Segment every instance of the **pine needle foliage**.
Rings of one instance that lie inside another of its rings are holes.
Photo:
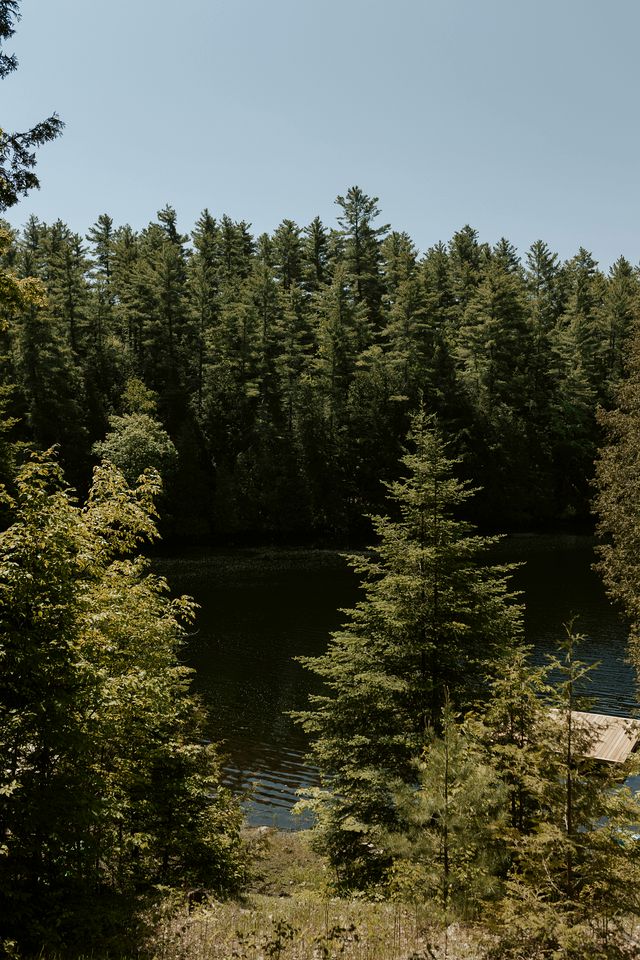
[[[491,956],[512,960],[528,957],[561,960],[585,960],[592,957],[628,960],[637,956],[638,945],[634,930],[640,910],[640,865],[636,848],[640,803],[619,781],[630,772],[591,759],[588,755],[592,739],[587,729],[576,721],[576,712],[590,705],[579,696],[593,667],[578,660],[575,652],[581,639],[569,625],[558,654],[549,664],[558,678],[550,697],[555,712],[531,729],[532,739],[528,752],[529,766],[529,815],[523,831],[515,835],[511,847],[511,864],[503,900],[496,913],[498,940]]]
[[[491,565],[485,555],[498,538],[480,536],[458,513],[473,491],[454,476],[455,461],[447,456],[447,446],[433,419],[421,411],[414,416],[408,439],[411,448],[402,459],[405,478],[387,485],[393,518],[379,516],[371,519],[379,541],[369,554],[350,558],[362,581],[364,597],[347,615],[346,625],[334,635],[325,655],[301,661],[325,682],[324,692],[311,698],[309,710],[297,717],[312,738],[312,758],[321,770],[322,784],[311,801],[317,814],[319,842],[338,871],[339,881],[346,886],[363,886],[381,879],[390,861],[381,834],[402,829],[402,815],[395,798],[405,785],[415,783],[415,762],[440,726],[446,695],[462,709],[485,692],[483,677],[494,675],[521,629],[521,612],[507,586],[511,567]]]
[[[596,466],[596,492],[594,508],[598,518],[598,532],[602,539],[599,549],[600,561],[597,568],[612,599],[619,603],[630,622],[630,647],[632,657],[637,669],[640,665],[640,327],[636,325],[627,343],[626,364],[626,378],[619,385],[616,396],[616,407],[608,412],[601,411],[599,419],[605,431],[606,443],[600,451]]]
[[[12,206],[31,189],[39,187],[39,181],[34,171],[36,160],[34,149],[56,138],[61,132],[64,125],[56,113],[24,132],[8,132],[0,128],[0,213]],[[18,0],[0,0],[0,79],[3,79],[17,68],[18,62],[16,56],[5,52],[2,45],[15,34],[15,25],[20,17]]]
[[[500,891],[500,877],[506,863],[505,823],[507,819],[507,788],[483,753],[482,746],[448,701],[443,708],[441,735],[432,737],[416,767],[418,788],[410,784],[398,798],[407,827],[404,833],[389,838],[394,860],[391,876],[391,889],[399,898],[411,902],[430,902],[446,928],[453,918],[476,916]]]

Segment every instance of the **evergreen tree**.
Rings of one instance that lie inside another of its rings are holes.
[[[370,329],[364,305],[356,300],[349,289],[347,276],[343,267],[339,265],[334,272],[332,283],[317,294],[314,303],[314,324],[317,343],[313,374],[319,392],[323,399],[323,404],[330,442],[336,441],[344,422],[344,413],[348,391],[356,369],[357,357],[370,345]]]
[[[185,238],[177,232],[175,211],[169,206],[158,212],[158,222],[150,224],[140,236],[140,258],[137,265],[136,284],[142,335],[141,346],[142,369],[147,383],[159,393],[161,407],[169,421],[183,413],[184,352],[183,348],[187,315],[186,265]]]
[[[45,277],[47,289],[47,298],[49,310],[66,328],[69,343],[76,358],[87,353],[88,318],[88,293],[87,274],[89,265],[80,236],[73,233],[62,221],[57,221],[51,227],[45,228],[43,237],[44,247]]]
[[[527,432],[532,394],[530,362],[533,351],[532,329],[527,312],[523,282],[519,272],[505,265],[502,258],[495,256],[488,263],[481,279],[471,294],[457,334],[457,354],[460,366],[460,377],[467,391],[478,429],[472,440],[472,453],[468,461],[473,475],[482,478],[484,488],[478,505],[486,518],[494,515],[498,505],[492,498],[497,495],[512,506],[511,518],[525,516],[536,507],[533,494],[537,486],[537,464],[531,462],[536,451]]]
[[[558,260],[558,255],[552,252],[545,242],[538,240],[532,244],[526,255],[525,280],[533,306],[532,315],[535,328],[545,332],[552,330],[557,324],[563,309],[563,285],[561,279],[561,271]]]
[[[319,217],[315,217],[308,227],[304,228],[303,253],[303,272],[305,289],[312,294],[321,288],[328,280],[329,258],[329,241],[328,234]]]
[[[410,237],[404,232],[392,231],[383,241],[381,247],[382,267],[387,301],[394,302],[394,295],[400,284],[407,280],[414,275],[417,261],[417,251]]]
[[[140,241],[138,235],[126,224],[115,231],[113,246],[113,285],[115,300],[115,323],[116,335],[120,342],[125,355],[125,363],[135,368],[138,374],[142,372],[142,328],[143,318],[138,302],[138,268],[141,258]]]
[[[220,221],[220,250],[222,274],[226,282],[234,282],[246,278],[250,269],[251,258],[254,251],[254,243],[250,231],[250,225],[244,222],[235,223],[225,214]]]
[[[191,369],[191,390],[195,397],[196,408],[199,416],[202,414],[204,381],[204,371],[213,332],[219,318],[220,305],[219,301],[220,273],[219,230],[216,222],[206,208],[196,223],[192,236],[195,251],[188,264],[188,286],[192,319],[191,348],[187,353],[187,361]]]
[[[363,303],[366,307],[369,319],[374,328],[378,329],[381,323],[383,287],[381,264],[382,257],[381,242],[389,229],[389,225],[374,226],[374,222],[380,214],[377,197],[368,197],[359,187],[355,186],[348,190],[346,196],[337,196],[336,203],[342,210],[342,214],[337,218],[341,228],[342,246],[342,259],[348,276],[354,288],[354,292],[358,302]]]
[[[0,224],[0,370],[1,374],[0,397],[0,508],[3,526],[7,512],[6,491],[13,489],[20,443],[16,435],[16,429],[24,412],[24,399],[18,387],[14,353],[15,320],[22,313],[31,309],[36,310],[44,304],[44,290],[41,283],[33,277],[20,279],[14,271],[5,267],[4,263],[12,246],[12,233]]]
[[[300,228],[291,220],[285,218],[275,231],[273,239],[273,253],[276,270],[276,276],[283,286],[284,290],[289,291],[292,286],[300,281],[302,270],[302,243],[300,235]]]
[[[479,537],[457,514],[470,495],[469,487],[455,479],[442,437],[422,412],[415,417],[409,438],[416,449],[402,459],[407,477],[388,485],[396,518],[374,517],[374,528],[380,540],[371,557],[355,558],[352,565],[363,577],[364,598],[349,614],[349,624],[335,634],[326,655],[302,661],[325,681],[325,692],[311,698],[310,709],[299,718],[313,739],[313,758],[321,770],[322,783],[313,804],[319,819],[320,842],[346,885],[363,886],[381,876],[389,862],[381,833],[402,829],[402,815],[395,798],[400,787],[415,782],[415,760],[420,757],[434,727],[437,732],[447,691],[462,707],[480,693],[481,677],[500,668],[501,659],[520,630],[520,609],[511,603],[507,588],[508,569],[483,565],[482,554],[495,539]]]
[[[480,244],[477,231],[466,224],[462,229],[456,232],[449,243],[449,259],[451,274],[451,282],[455,300],[457,317],[461,317],[481,277],[481,272],[483,264],[486,260],[488,252],[486,246]]]
[[[34,171],[35,163],[35,148],[56,138],[62,131],[63,123],[55,113],[23,133],[15,132],[9,133],[0,128],[0,213],[17,203],[20,196],[26,195],[30,189],[39,188],[39,181]],[[20,16],[18,0],[0,0],[0,46],[14,35],[16,23]],[[17,68],[17,58],[1,49],[0,54],[0,80]]]
[[[637,671],[640,671],[640,402],[640,327],[636,324],[627,342],[626,359],[626,378],[617,386],[616,407],[608,412],[601,412],[600,421],[605,429],[607,444],[601,449],[596,466],[596,494],[594,506],[598,519],[598,528],[602,541],[599,547],[600,561],[598,567],[609,595],[619,604],[630,622],[630,651]]]
[[[115,261],[115,232],[112,219],[106,214],[102,214],[87,234],[91,247],[91,258],[85,272],[88,288],[86,296],[87,344],[83,359],[85,383],[91,412],[90,431],[92,436],[101,435],[109,412],[116,404],[118,395],[129,371],[129,358],[126,348],[126,339],[122,334],[117,318],[117,300],[114,281]]]
[[[506,861],[506,845],[504,841],[505,801],[505,786],[495,775],[495,769],[489,764],[473,734],[457,718],[450,703],[446,703],[443,712],[441,735],[432,737],[425,747],[424,755],[417,765],[418,786],[412,785],[406,788],[400,801],[406,826],[403,836],[392,836],[389,843],[395,855],[391,879],[392,889],[408,900],[418,900],[436,905],[446,929],[452,917],[476,917],[489,901],[496,899],[500,889],[499,877]]]
[[[48,297],[43,296],[25,303],[23,309],[11,323],[10,333],[17,377],[25,402],[25,422],[29,429],[31,439],[42,449],[58,444],[61,451],[61,460],[68,471],[68,480],[82,488],[87,480],[88,450],[88,435],[83,405],[84,395],[82,370],[71,344],[69,323],[63,307],[50,304]],[[48,258],[43,253],[43,270],[46,276],[49,270]],[[38,234],[46,239],[47,231]]]
[[[606,397],[608,339],[603,325],[602,310],[606,280],[597,268],[597,263],[586,249],[580,248],[579,252],[565,267],[567,290],[566,308],[561,321],[564,336],[561,341],[568,363],[574,365],[586,384],[594,400],[599,401]]]
[[[526,312],[522,282],[496,258],[489,266],[468,304],[461,329],[458,349],[463,370],[463,378],[478,410],[490,419],[497,408],[504,405],[516,408],[526,403],[529,395],[528,359],[531,351],[531,333]]]
[[[581,694],[592,668],[576,660],[575,649],[580,638],[568,627],[566,640],[560,644],[560,655],[549,662],[558,679],[550,693],[554,709],[551,732],[547,718],[547,736],[531,745],[529,760],[537,758],[529,777],[535,784],[536,803],[530,828],[516,837],[504,900],[499,911],[499,943],[495,956],[514,959],[524,956],[554,957],[563,960],[604,957],[629,960],[638,952],[632,933],[640,908],[640,867],[633,845],[640,813],[640,804],[627,788],[620,788],[616,781],[624,774],[588,757],[592,736],[575,713],[588,706]]]
[[[490,694],[487,701],[479,705],[475,720],[479,723],[474,732],[475,740],[486,744],[489,763],[507,788],[511,845],[517,835],[530,833],[538,822],[547,762],[557,742],[557,731],[547,708],[553,694],[549,682],[549,666],[534,667],[530,662],[531,649],[519,644],[504,662],[500,674],[490,680]],[[468,727],[473,730],[474,716],[470,713],[466,719]]]
[[[624,374],[625,344],[631,331],[640,319],[640,284],[637,273],[624,257],[620,257],[610,269],[602,306],[602,324],[608,340],[605,366],[607,384],[612,394]]]

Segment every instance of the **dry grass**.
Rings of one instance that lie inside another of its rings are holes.
[[[455,925],[444,931],[421,911],[408,909],[398,904],[334,900],[302,900],[253,894],[244,903],[214,904],[199,907],[191,913],[184,909],[175,913],[160,926],[155,937],[155,956],[160,960],[263,960],[270,957],[282,960],[326,960],[333,957],[348,960],[442,960],[478,960],[479,944],[474,932]]]
[[[479,954],[478,932],[455,925],[445,930],[426,909],[385,902],[347,901],[330,897],[324,862],[310,847],[306,833],[256,832],[248,836],[256,857],[256,869],[251,891],[242,901],[227,903],[207,902],[194,906],[193,902],[169,906],[154,931],[153,951],[157,960],[293,960],[409,960],[477,960]]]

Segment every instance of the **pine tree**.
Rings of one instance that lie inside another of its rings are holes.
[[[470,300],[465,311],[458,349],[463,371],[462,376],[478,410],[489,418],[503,405],[519,408],[527,402],[529,381],[528,360],[531,350],[531,330],[527,316],[522,282],[519,277],[508,270],[497,259],[491,262]]]
[[[599,549],[600,559],[598,567],[609,595],[619,604],[630,623],[630,652],[637,671],[640,671],[640,385],[640,327],[636,324],[627,342],[626,361],[626,377],[618,387],[616,408],[600,414],[600,421],[604,428],[607,442],[600,452],[596,465],[596,492],[594,506],[598,519],[598,531],[602,539]]]
[[[69,481],[82,487],[87,479],[88,441],[84,406],[84,386],[80,359],[72,347],[70,326],[63,296],[50,302],[48,296],[44,295],[37,299],[29,301],[11,323],[10,328],[18,382],[25,400],[25,421],[33,440],[42,450],[59,443],[61,452],[61,459],[67,469]],[[49,264],[49,228],[43,228],[32,238],[43,243],[39,249],[31,249],[28,254],[39,261],[44,279],[43,293],[46,294],[49,274],[58,272]],[[57,241],[61,236],[62,226],[54,231]]]
[[[189,260],[188,269],[188,288],[192,323],[191,340],[191,349],[187,351],[187,361],[191,370],[190,378],[192,395],[195,394],[196,410],[201,417],[203,406],[204,372],[211,336],[219,318],[220,305],[219,301],[220,275],[219,226],[206,208],[196,223],[192,236],[195,251]]]
[[[36,159],[34,149],[56,138],[61,132],[64,125],[56,113],[22,133],[9,133],[0,128],[0,213],[17,203],[20,196],[26,195],[30,190],[39,187],[39,181],[34,171]],[[20,16],[18,0],[0,0],[0,44],[3,44],[14,35],[16,23]],[[0,80],[17,68],[17,57],[0,50]]]
[[[482,267],[487,258],[488,251],[486,245],[480,244],[477,231],[469,225],[465,225],[462,229],[456,232],[449,243],[449,258],[452,288],[454,292],[457,316],[461,317],[471,297],[481,278]]]
[[[101,433],[109,412],[116,405],[117,397],[130,370],[130,361],[124,336],[118,323],[117,300],[114,281],[116,232],[111,217],[102,213],[86,235],[91,245],[89,265],[85,267],[85,276],[89,286],[87,306],[87,344],[84,360],[84,376],[92,414],[90,428],[92,436]]]
[[[182,414],[182,390],[184,378],[184,353],[183,346],[187,316],[186,263],[185,238],[177,232],[175,211],[169,206],[158,212],[158,222],[149,224],[140,237],[140,258],[137,264],[136,282],[142,334],[141,341],[142,367],[147,383],[159,393],[162,408],[169,419]]]
[[[273,252],[276,276],[285,291],[289,291],[293,285],[299,283],[301,278],[302,268],[303,245],[300,235],[300,229],[292,220],[286,219],[277,227],[273,237]]]
[[[24,396],[19,388],[14,354],[16,318],[22,313],[31,309],[36,310],[44,304],[44,290],[41,283],[34,277],[20,279],[14,271],[4,266],[13,245],[13,237],[11,231],[0,225],[0,367],[1,375],[0,398],[0,506],[2,527],[6,520],[7,508],[6,491],[13,490],[19,449],[22,445],[16,436],[16,428],[20,422],[20,414],[24,414]]]
[[[336,441],[344,424],[344,413],[349,387],[355,373],[358,356],[370,346],[370,327],[364,305],[354,298],[349,288],[347,275],[343,267],[339,265],[334,272],[332,283],[319,291],[314,300],[314,324],[316,336],[316,351],[313,374],[315,383],[322,399],[330,442]]]
[[[640,319],[640,284],[637,273],[624,257],[620,257],[612,266],[609,272],[602,308],[602,325],[607,334],[606,380],[612,394],[624,374],[624,356],[625,344],[633,327]]]
[[[424,755],[417,764],[417,783],[407,787],[399,800],[406,826],[401,836],[390,836],[390,846],[394,854],[394,863],[391,875],[391,888],[405,899],[428,903],[438,911],[446,929],[453,917],[476,917],[500,891],[500,876],[506,861],[506,845],[504,841],[505,801],[506,790],[471,732],[457,717],[450,703],[444,703],[441,735],[432,737],[425,747]]]
[[[536,798],[528,828],[515,838],[504,900],[498,912],[499,940],[495,955],[514,960],[523,956],[553,957],[562,960],[604,957],[629,960],[638,953],[632,932],[640,909],[640,871],[633,838],[640,815],[640,802],[616,782],[625,774],[587,756],[592,739],[588,729],[580,723],[575,713],[589,705],[584,699],[585,684],[593,668],[576,659],[576,647],[581,638],[568,627],[558,655],[549,661],[557,679],[549,695],[554,708],[550,727],[546,718],[546,736],[539,738],[540,727],[531,730],[529,783],[536,784],[530,794]]]
[[[327,282],[329,265],[329,240],[328,233],[318,216],[303,231],[304,235],[303,248],[303,273],[305,289],[310,293],[316,292]]]
[[[341,236],[343,249],[342,260],[348,276],[353,286],[357,301],[365,305],[371,325],[378,330],[381,325],[383,288],[381,264],[382,259],[381,242],[389,229],[389,225],[374,226],[374,222],[380,214],[377,197],[369,197],[357,186],[352,186],[347,192],[346,196],[337,196],[336,203],[342,210],[342,214],[337,218],[341,228]]]
[[[601,401],[606,395],[608,338],[603,324],[602,307],[606,286],[604,277],[597,268],[597,263],[586,249],[580,248],[578,254],[564,267],[567,286],[567,304],[561,321],[564,336],[562,342],[568,364],[573,364],[584,380],[594,400]]]
[[[525,279],[532,305],[532,317],[535,328],[547,333],[555,327],[563,310],[563,285],[561,281],[561,271],[558,260],[558,255],[550,250],[547,244],[540,240],[532,244],[526,255]]]
[[[511,844],[515,836],[531,832],[539,817],[544,778],[547,774],[547,760],[557,742],[557,731],[549,716],[548,705],[552,697],[548,666],[533,666],[531,662],[531,649],[519,644],[504,662],[500,674],[491,680],[489,697],[486,702],[479,705],[477,714],[469,714],[465,720],[471,728],[476,721],[475,737],[487,747],[489,762],[507,788],[509,818],[511,830]]]
[[[482,555],[496,539],[480,537],[456,514],[472,492],[455,478],[442,436],[422,412],[414,418],[410,439],[416,450],[402,458],[406,478],[388,485],[396,520],[378,516],[372,521],[380,542],[371,556],[353,558],[353,566],[363,579],[364,598],[349,614],[349,622],[334,636],[326,655],[302,661],[325,682],[325,692],[311,698],[310,709],[298,718],[313,740],[312,757],[321,770],[322,784],[313,804],[319,819],[320,842],[346,885],[361,886],[379,878],[388,865],[389,855],[382,842],[382,832],[401,830],[402,818],[394,797],[400,788],[415,781],[414,761],[420,757],[433,729],[438,730],[447,691],[460,708],[481,693],[482,677],[496,670],[520,629],[520,609],[509,601],[506,568],[483,565]]]

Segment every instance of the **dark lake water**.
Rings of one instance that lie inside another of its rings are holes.
[[[173,592],[191,594],[201,606],[197,623],[187,649],[188,663],[196,669],[195,686],[210,708],[210,737],[223,743],[228,783],[239,790],[253,785],[252,798],[245,803],[250,823],[293,828],[305,825],[289,813],[298,789],[314,782],[314,770],[304,762],[305,739],[286,712],[305,707],[308,693],[317,688],[317,681],[293,659],[297,656],[323,653],[330,633],[342,623],[340,608],[352,606],[359,594],[356,578],[341,555],[331,551],[235,550],[157,560],[153,566],[168,579]],[[555,651],[557,639],[564,634],[563,623],[577,615],[575,629],[586,636],[578,655],[584,661],[599,662],[590,693],[600,711],[628,715],[637,705],[633,671],[625,661],[626,629],[608,602],[597,575],[590,569],[594,559],[591,537],[532,536],[507,538],[499,548],[499,561],[525,561],[513,579],[526,605],[525,628],[527,639],[535,645],[537,660]]]

